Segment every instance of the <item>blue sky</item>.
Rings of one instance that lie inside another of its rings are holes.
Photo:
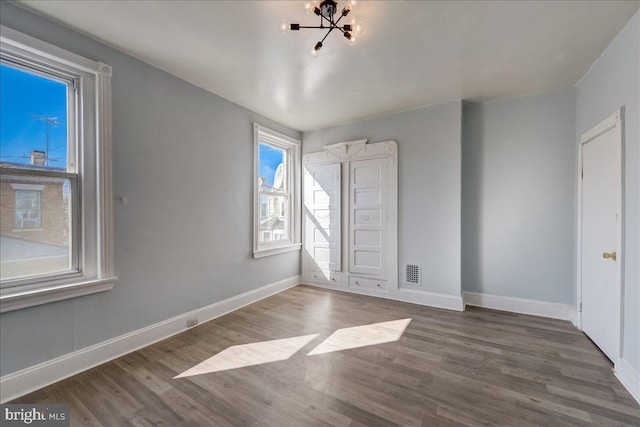
[[[265,177],[265,183],[270,186],[273,186],[274,176],[275,178],[275,172],[279,164],[283,162],[284,151],[276,149],[264,144],[259,144],[259,177]]]
[[[22,156],[29,156],[30,150],[40,150],[45,151],[46,141],[46,122],[33,116],[57,117],[57,121],[64,123],[55,127],[50,127],[49,142],[49,165],[57,167],[67,167],[67,88],[66,84],[7,66],[1,64],[0,69],[0,161],[30,163],[30,159]]]

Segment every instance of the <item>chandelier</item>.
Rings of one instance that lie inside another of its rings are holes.
[[[336,13],[338,13],[338,5],[336,1],[330,0],[324,0],[318,5],[313,1],[306,1],[304,4],[304,10],[308,13],[313,13],[320,17],[320,26],[304,26],[297,23],[288,24],[283,20],[280,25],[281,32],[285,33],[289,31],[298,31],[301,29],[314,29],[327,30],[325,36],[312,47],[309,52],[310,56],[317,57],[318,53],[329,34],[335,30],[340,31],[350,44],[353,44],[363,31],[363,22],[352,19],[350,23],[346,23],[339,25],[341,21],[349,15],[351,11],[357,8],[360,2],[359,0],[349,0],[339,13],[339,15],[336,19]]]

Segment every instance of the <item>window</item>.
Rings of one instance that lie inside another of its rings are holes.
[[[1,26],[0,46],[0,218],[0,312],[111,289],[114,282],[111,249],[110,117],[110,66],[86,59],[3,26]]]
[[[300,239],[299,222],[300,211],[299,202],[300,141],[298,141],[255,124],[254,129],[255,162],[254,169],[255,182],[254,193],[254,249],[253,254],[255,258],[301,249]]]
[[[0,118],[2,125],[0,136],[0,166],[4,169],[0,179],[0,215],[8,219],[0,223],[1,250],[0,255],[0,284],[3,288],[18,279],[47,274],[77,271],[77,243],[68,230],[72,208],[69,204],[78,197],[69,193],[69,180],[78,181],[73,166],[76,162],[69,159],[75,152],[74,139],[70,138],[67,124],[75,109],[73,98],[73,80],[43,67],[33,68],[23,61],[17,61],[3,55],[0,67],[0,99],[2,103]],[[12,225],[9,220],[12,215],[16,218]]]
[[[19,190],[15,192],[15,207],[16,217],[15,228],[19,230],[32,229],[41,229],[41,191],[24,191]]]
[[[266,201],[262,200],[260,204],[261,213],[260,214],[260,219],[263,220],[267,218],[268,218],[269,214],[268,209],[268,204]]]

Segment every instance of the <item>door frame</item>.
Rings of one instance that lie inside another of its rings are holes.
[[[577,251],[576,264],[577,306],[576,326],[582,331],[582,245],[583,187],[583,146],[587,143],[607,132],[614,130],[620,134],[617,141],[620,145],[619,181],[620,195],[617,208],[620,213],[620,219],[617,223],[616,237],[617,243],[617,258],[616,267],[617,285],[615,289],[615,299],[617,303],[615,307],[615,315],[618,331],[614,334],[616,353],[613,362],[615,368],[621,360],[622,350],[623,318],[622,314],[623,308],[623,275],[624,253],[623,240],[624,214],[623,210],[624,202],[624,161],[623,112],[623,106],[608,117],[583,134],[578,143],[578,160],[577,177],[578,181],[577,204]]]

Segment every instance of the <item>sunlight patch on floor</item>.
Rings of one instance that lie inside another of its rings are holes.
[[[233,369],[257,365],[289,359],[293,355],[319,335],[320,334],[313,334],[302,336],[240,345],[230,347],[195,366],[174,377],[174,379],[216,372]]]
[[[392,342],[399,340],[412,319],[408,318],[398,320],[347,328],[337,330],[323,342],[306,355],[310,356],[362,347]]]
[[[199,375],[287,360],[320,335],[318,334],[307,335],[240,345],[230,347],[174,377],[174,379]],[[408,318],[347,328],[337,330],[306,355],[310,356],[363,347],[398,341],[402,336],[412,319]]]

